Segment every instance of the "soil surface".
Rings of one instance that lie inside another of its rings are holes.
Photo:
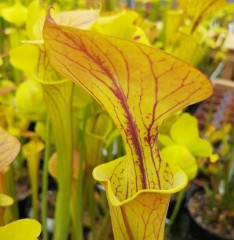
[[[222,239],[233,240],[234,238],[234,214],[233,217],[230,213],[230,211],[226,212],[219,210],[216,206],[212,207],[209,203],[209,199],[207,197],[202,191],[197,191],[199,192],[194,193],[190,199],[189,198],[188,204],[187,206],[190,213],[198,224],[202,226],[203,229],[206,229],[213,234],[218,235]],[[216,204],[219,200],[218,196],[216,200],[215,198]]]
[[[16,199],[19,201],[21,201],[25,199],[31,195],[31,192],[29,180],[27,176],[23,176],[21,177],[16,181],[15,186],[16,184],[15,190],[16,188]]]

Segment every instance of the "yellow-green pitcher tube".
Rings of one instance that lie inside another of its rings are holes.
[[[60,240],[67,239],[70,225],[70,210],[69,208],[71,191],[72,161],[72,150],[73,144],[72,140],[71,107],[72,96],[73,86],[71,82],[62,82],[62,81],[55,84],[43,84],[43,88],[46,101],[51,122],[57,150],[58,156],[58,170],[59,174],[58,181],[59,189],[56,203],[55,220],[54,240]]]
[[[163,240],[164,232],[164,227],[168,206],[170,195],[148,192],[144,192],[135,197],[133,200],[126,203],[121,206],[115,206],[110,203],[110,210],[113,228],[114,235],[116,240],[124,239],[124,238],[137,240],[138,239],[154,239]],[[134,218],[131,217],[134,211],[138,215]]]
[[[94,178],[102,183],[105,187],[109,205],[114,235],[115,240],[129,239],[130,240],[150,240],[152,239],[163,240],[166,215],[171,195],[180,190],[187,184],[187,175],[179,168],[172,164],[164,163],[170,168],[173,175],[173,179],[172,184],[168,184],[167,167],[161,177],[163,179],[162,185],[166,188],[162,189],[141,189],[132,196],[128,198],[124,197],[128,195],[124,181],[126,172],[122,171],[123,169],[127,170],[126,166],[128,163],[126,155],[124,157],[108,163],[100,165],[94,169],[93,174]],[[134,179],[132,179],[133,185],[134,183]]]

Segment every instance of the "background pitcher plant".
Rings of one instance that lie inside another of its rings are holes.
[[[161,159],[157,144],[158,130],[163,121],[174,113],[192,104],[209,97],[212,93],[212,86],[210,82],[202,73],[183,62],[168,54],[154,48],[138,43],[65,26],[57,25],[48,13],[44,28],[44,37],[46,53],[50,63],[59,73],[84,87],[107,111],[119,129],[125,145],[126,155],[119,159],[96,167],[93,172],[94,178],[102,183],[106,187],[115,240],[128,239],[163,239],[164,231],[164,225],[167,209],[171,194],[183,188],[187,182],[186,174],[174,164]]]

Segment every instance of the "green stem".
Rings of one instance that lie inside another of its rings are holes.
[[[234,142],[231,143],[231,148],[230,153],[231,151],[230,158],[231,158],[229,168],[228,168],[229,170],[227,176],[228,174],[228,181],[230,182],[234,174]],[[234,136],[234,130],[232,133],[232,137],[234,137],[233,134]]]
[[[68,235],[68,231],[70,222],[70,216],[69,218],[70,213],[69,212],[70,192],[70,188],[69,186],[66,190],[67,184],[71,184],[71,182],[69,181],[63,181],[65,182],[59,184],[60,189],[59,189],[57,198],[56,207],[55,220],[55,225],[54,240],[63,240],[67,239]]]
[[[6,176],[7,180],[6,181],[8,193],[13,199],[17,200],[16,197],[14,182],[14,178],[12,166],[11,166],[7,172]],[[14,201],[14,204],[12,206],[12,210],[14,219],[18,219],[19,217],[19,211],[17,203],[17,201]]]
[[[71,185],[72,165],[72,142],[70,142],[71,145],[67,145],[68,143],[61,141],[63,142],[59,144],[59,148],[57,149],[58,157],[58,171],[58,188],[59,186],[58,193],[56,203],[55,221],[55,225],[54,240],[63,240],[67,239],[70,222],[70,205]],[[70,130],[67,132],[71,133],[67,135],[72,134]]]
[[[105,239],[102,237],[105,235],[108,224],[109,226],[110,220],[110,213],[111,212],[107,211],[105,216],[99,228],[98,229],[98,230],[95,240],[101,240]]]
[[[208,196],[210,204],[212,204],[213,200],[214,202],[214,197],[215,193],[211,190],[208,183],[206,182],[204,182],[202,186],[203,186],[204,191],[206,195],[207,196]]]
[[[72,227],[72,240],[78,240],[79,238],[79,234],[78,227],[80,222],[78,221],[80,220],[76,214],[77,212],[76,210],[78,205],[77,198],[77,190],[76,192],[77,186],[77,180],[73,179],[72,181],[71,204],[71,211]]]
[[[178,193],[178,195],[175,206],[173,210],[172,214],[170,218],[170,225],[171,227],[174,223],[178,215],[181,205],[182,204],[185,190],[184,189],[182,190]]]
[[[76,210],[76,214],[78,218],[79,222],[77,225],[78,236],[78,240],[82,240],[84,239],[83,230],[83,200],[81,196],[83,196],[83,179],[84,177],[83,164],[85,152],[84,150],[85,146],[85,141],[86,129],[87,121],[89,113],[89,106],[88,106],[85,111],[85,114],[83,123],[82,130],[80,138],[79,147],[80,152],[79,169],[77,187],[77,201],[78,201],[76,205],[77,206]]]
[[[92,232],[92,239],[94,240],[98,239],[96,237],[96,226],[95,228],[96,219],[95,208],[96,204],[94,198],[94,181],[91,174],[88,171],[88,181],[87,185],[88,189],[88,207],[90,219],[90,221]]]
[[[29,174],[31,188],[32,194],[32,204],[33,218],[38,219],[38,177],[39,163],[40,159],[38,157],[40,156],[29,156],[25,159],[27,159],[27,162]],[[37,152],[36,155],[38,154]]]
[[[100,224],[97,230],[96,231],[96,238],[92,238],[95,240],[98,240],[109,239],[110,221],[110,212],[108,206],[108,204],[106,200],[106,196],[105,192],[101,190],[99,193],[99,200],[100,200],[99,204],[100,204],[99,208],[102,209],[102,213],[101,214],[99,210],[99,214],[97,214],[98,218],[100,222]],[[103,214],[104,212],[105,216],[103,218]]]
[[[37,205],[38,201],[38,182],[37,180],[35,181],[32,180],[31,182],[32,196],[32,202],[33,218],[38,219],[38,209]],[[38,178],[38,175],[37,176]]]
[[[47,200],[48,184],[48,167],[49,159],[51,152],[51,148],[50,150],[51,144],[51,129],[49,117],[47,115],[47,119],[46,134],[47,132],[46,139],[46,145],[44,157],[43,171],[42,188],[42,223],[43,235],[42,239],[44,240],[48,240],[47,223],[47,204],[48,198]]]

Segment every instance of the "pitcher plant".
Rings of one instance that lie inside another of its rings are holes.
[[[202,73],[183,62],[168,54],[156,49],[142,44],[100,34],[55,24],[48,11],[44,27],[44,37],[46,53],[50,63],[59,73],[84,87],[93,97],[97,99],[110,115],[119,129],[125,144],[126,155],[116,160],[96,167],[93,172],[93,176],[105,186],[110,209],[114,236],[116,240],[129,239],[163,239],[166,214],[171,194],[181,190],[187,183],[187,176],[179,167],[172,163],[161,159],[157,145],[158,130],[163,121],[172,114],[189,105],[209,97],[213,92],[211,83]]]
[[[20,150],[20,143],[16,138],[11,135],[4,129],[0,128],[0,146],[1,144],[0,153],[0,194],[0,239],[25,240],[35,240],[40,234],[41,230],[41,226],[39,222],[33,219],[23,219],[11,222],[3,226],[5,223],[5,217],[7,208],[13,204],[14,202],[13,198],[3,193],[5,186],[4,173],[8,171],[11,163],[13,162]]]

